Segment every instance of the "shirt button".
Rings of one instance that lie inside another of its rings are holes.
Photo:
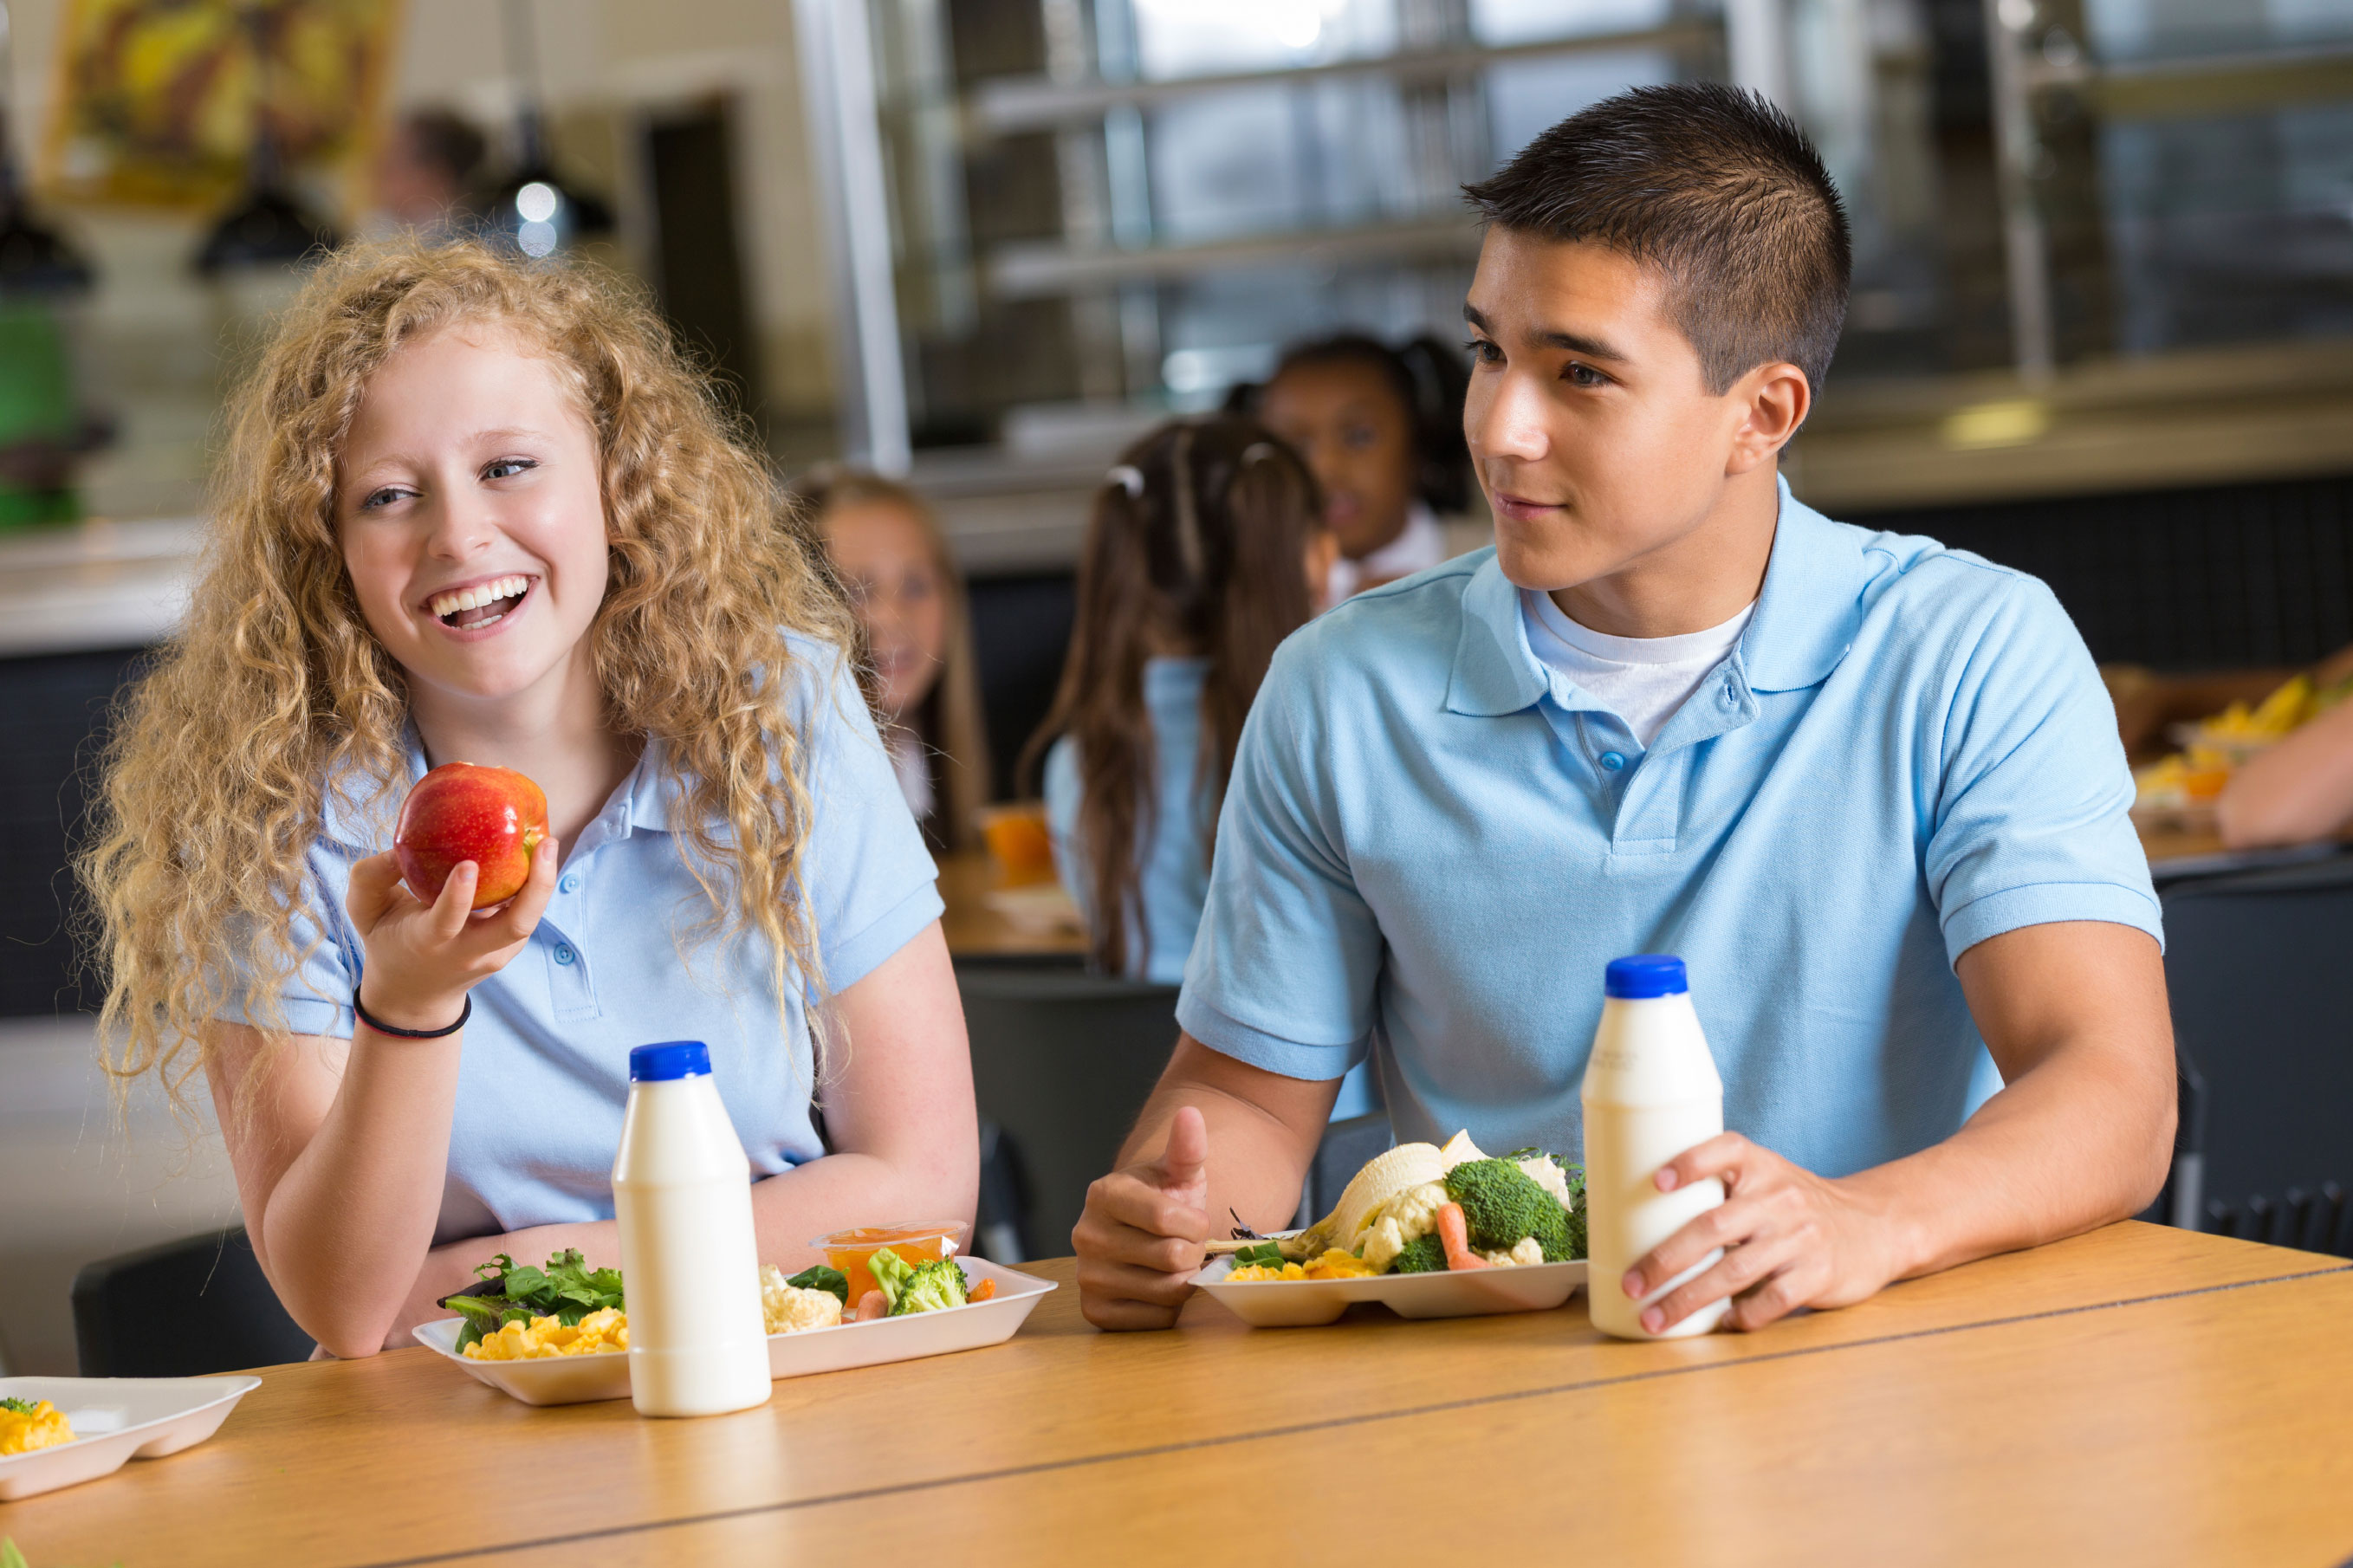
[[[1627,759],[1620,753],[1615,751],[1609,751],[1601,754],[1599,760],[1601,766],[1606,770],[1615,772],[1624,768]]]
[[[559,890],[565,893],[577,892],[579,885],[579,879],[576,874],[567,874],[559,881]]]
[[[557,964],[568,966],[575,963],[576,955],[572,948],[567,944],[559,943],[555,948],[554,956]]]

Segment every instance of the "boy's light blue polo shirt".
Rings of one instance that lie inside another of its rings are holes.
[[[811,1116],[812,1051],[799,976],[780,1015],[764,943],[748,934],[723,950],[695,930],[712,908],[680,857],[684,802],[659,780],[663,749],[657,740],[568,851],[550,906],[527,946],[501,971],[476,985],[463,1046],[438,1244],[542,1225],[613,1218],[610,1172],[619,1139],[632,1047],[678,1037],[706,1041],[718,1089],[757,1179],[823,1154]],[[794,639],[805,665],[830,665],[831,689],[815,702],[806,676],[792,720],[809,752],[814,816],[804,867],[826,985],[836,994],[856,983],[941,915],[934,869],[850,672],[814,643]],[[390,816],[427,762],[412,732],[407,776],[398,788],[351,805],[329,791],[322,834],[310,851],[310,895],[296,921],[296,946],[323,936],[280,998],[292,1033],[348,1038],[365,951],[343,907],[351,864],[390,846]]]
[[[1582,1148],[1578,1087],[1612,957],[1647,952],[1679,953],[1725,1086],[1726,1125],[1820,1173],[1841,1175],[1926,1148],[1958,1128],[1983,1047],[1950,966],[1975,942],[2028,924],[2090,919],[2159,933],[2159,911],[2127,810],[2134,795],[2106,694],[2072,623],[2042,583],[1928,541],[1837,525],[1789,497],[1787,489],[1756,615],[1735,649],[1643,750],[1621,721],[1541,664],[1529,648],[1515,591],[1486,551],[1349,600],[1282,646],[1249,718],[1219,824],[1211,888],[1177,1011],[1184,1027],[1212,1048],[1287,1076],[1328,1079],[1371,1054],[1400,1139],[1440,1140],[1464,1127],[1485,1147]]]

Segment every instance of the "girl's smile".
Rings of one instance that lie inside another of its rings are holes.
[[[539,579],[530,574],[509,574],[476,579],[435,591],[421,609],[451,637],[462,641],[480,640],[510,626],[530,600]]]

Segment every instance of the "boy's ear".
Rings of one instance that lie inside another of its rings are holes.
[[[1810,408],[1811,388],[1805,372],[1788,362],[1774,362],[1753,368],[1729,392],[1741,407],[1742,420],[1736,431],[1726,469],[1727,474],[1742,474],[1771,463],[1801,426]]]

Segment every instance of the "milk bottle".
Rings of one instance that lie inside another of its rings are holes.
[[[1659,1283],[1639,1301],[1624,1294],[1622,1277],[1634,1263],[1698,1215],[1724,1202],[1722,1182],[1712,1178],[1662,1194],[1653,1183],[1657,1171],[1674,1156],[1723,1131],[1722,1085],[1690,1000],[1683,963],[1672,956],[1643,955],[1618,959],[1607,965],[1603,1012],[1581,1088],[1588,1214],[1590,1317],[1596,1328],[1620,1338],[1651,1339],[1699,1334],[1713,1329],[1729,1305],[1722,1300],[1654,1335],[1642,1330],[1639,1319],[1648,1305],[1720,1260],[1718,1248],[1673,1279]]]
[[[635,1047],[630,1054],[630,1089],[612,1180],[619,1230],[633,1403],[644,1415],[701,1415],[744,1409],[767,1402],[771,1390],[746,1157],[712,1079],[708,1049],[702,1041],[677,1041]]]

